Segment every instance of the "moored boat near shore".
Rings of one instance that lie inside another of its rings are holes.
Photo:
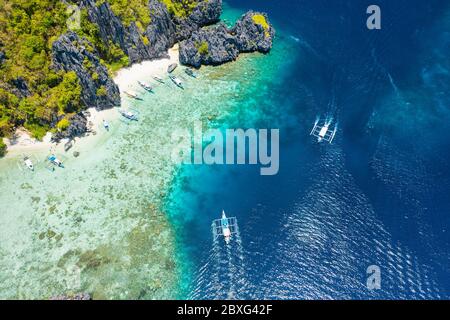
[[[138,100],[140,99],[137,93],[133,91],[124,91],[124,94],[129,97],[134,99]]]
[[[168,67],[167,71],[168,73],[172,73],[178,66],[178,64],[176,63],[172,63],[174,64],[170,64]]]
[[[125,111],[127,110],[120,109],[119,112],[123,117],[131,121],[138,121],[138,118],[136,114],[130,111]]]
[[[138,81],[138,84],[147,91],[149,92],[153,92],[153,87],[149,84],[145,82],[141,81]]]
[[[24,156],[23,160],[24,162],[24,164],[29,170],[34,171],[34,165],[32,161],[29,156]]]
[[[186,74],[194,78],[197,78],[197,74],[190,68],[186,68],[185,71]]]
[[[157,76],[153,76],[153,79],[158,82],[164,84],[165,82],[163,79]]]
[[[175,85],[177,85],[179,88],[184,89],[183,85],[181,80],[175,76],[171,75],[169,77]]]
[[[51,162],[49,163],[57,167],[64,168],[64,166],[62,162],[56,155],[53,154],[48,157],[48,161]]]

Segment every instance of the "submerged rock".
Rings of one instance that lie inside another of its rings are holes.
[[[75,294],[70,294],[55,296],[51,297],[49,300],[92,300],[90,294],[86,293],[79,293]]]
[[[275,30],[270,24],[265,14],[249,11],[240,19],[232,29],[228,29],[223,23],[212,27],[203,28],[193,33],[190,38],[180,43],[180,63],[197,67],[203,65],[217,65],[234,60],[238,57],[239,53],[246,52],[253,52],[258,51],[264,53],[269,52],[272,47],[273,39],[275,35]]]
[[[94,107],[99,110],[105,109],[120,105],[120,94],[117,86],[110,77],[105,66],[101,64],[98,55],[90,42],[85,39],[81,39],[76,33],[70,31],[61,36],[54,42],[52,47],[53,67],[58,70],[70,71],[74,71],[79,78],[82,90],[81,95],[81,100],[86,107]],[[101,95],[98,91],[102,91]]]

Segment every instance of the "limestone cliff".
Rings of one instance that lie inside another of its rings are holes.
[[[262,13],[258,13],[250,11],[244,15],[237,22],[233,28],[229,29],[223,23],[210,28],[203,28],[196,31],[187,39],[180,43],[180,62],[183,64],[199,67],[203,64],[208,65],[216,65],[231,61],[236,59],[241,52],[257,52],[267,53],[271,49],[275,32],[266,15]]]

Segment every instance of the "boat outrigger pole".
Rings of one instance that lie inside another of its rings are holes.
[[[223,210],[221,219],[217,219],[213,221],[212,226],[212,230],[214,239],[216,239],[220,237],[223,237],[226,244],[229,245],[232,239],[233,235],[238,235],[239,231],[238,225],[237,224],[237,220],[235,217],[229,218],[225,215],[227,214]]]
[[[325,141],[330,143],[330,145],[333,141],[337,132],[338,126],[337,122],[333,127],[332,124],[333,120],[332,118],[328,118],[324,120],[317,119],[319,120],[316,120],[313,128],[309,134],[315,137],[316,137],[319,143]]]

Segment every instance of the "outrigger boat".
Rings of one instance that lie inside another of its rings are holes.
[[[110,127],[109,123],[105,120],[103,120],[103,126],[107,132],[108,130],[109,132]]]
[[[172,73],[178,66],[178,64],[176,63],[172,63],[174,64],[169,65],[167,71],[168,73]]]
[[[186,68],[185,71],[186,74],[194,78],[197,78],[197,74],[191,69],[190,68]]]
[[[136,92],[132,91],[124,91],[125,95],[126,95],[131,98],[138,100],[140,100],[140,99],[137,94]]]
[[[177,76],[170,75],[169,77],[179,88],[184,89],[183,85],[181,80],[176,77]]]
[[[147,91],[149,92],[153,92],[153,87],[149,84],[144,82],[138,81],[138,84]]]
[[[55,166],[62,168],[64,168],[64,166],[61,160],[60,160],[53,154],[48,157],[48,161]]]
[[[231,218],[228,218],[223,210],[222,214],[222,218],[220,219],[214,220],[212,224],[212,230],[214,239],[216,239],[220,237],[224,237],[225,242],[228,246],[229,245],[231,241],[233,235],[238,235],[239,231],[237,223],[237,219],[235,217]]]
[[[73,146],[73,144],[72,140],[67,141],[64,145],[64,151],[66,152],[70,150]]]
[[[153,76],[153,79],[160,83],[164,84],[165,83],[163,79],[157,76]]]
[[[31,157],[26,156],[23,158],[24,164],[29,170],[34,171],[34,165],[31,159],[29,158]]]
[[[137,115],[130,111],[122,110],[123,109],[119,110],[119,113],[125,118],[132,121],[138,121],[138,119]]]
[[[328,142],[331,144],[334,139],[338,126],[336,123],[334,126],[334,128],[332,128],[332,123],[333,119],[327,118],[326,120],[322,120],[318,119],[315,123],[313,128],[310,134],[311,135],[317,138],[319,143],[324,142],[322,141]]]

